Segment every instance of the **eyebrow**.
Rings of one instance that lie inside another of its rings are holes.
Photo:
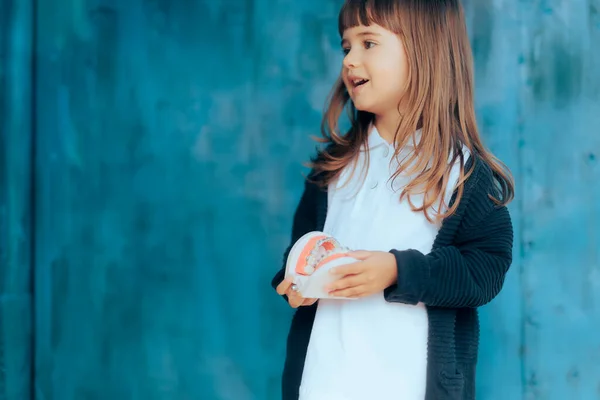
[[[381,34],[375,32],[369,31],[363,31],[361,32],[356,35],[360,37],[365,36],[381,36]],[[345,39],[342,39],[341,44],[342,46],[349,41],[347,40],[349,39],[344,38]]]

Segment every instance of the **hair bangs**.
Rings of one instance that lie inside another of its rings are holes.
[[[338,31],[341,38],[345,30],[361,25],[368,26],[372,23],[382,26],[384,28],[394,31],[392,22],[394,14],[397,10],[392,1],[388,0],[349,0],[345,2],[340,11],[338,19]]]

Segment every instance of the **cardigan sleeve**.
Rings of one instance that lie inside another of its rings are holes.
[[[389,250],[395,256],[398,270],[397,283],[383,290],[386,301],[413,304],[421,302],[429,306],[446,307],[479,307],[491,301],[500,291],[512,261],[513,229],[508,209],[504,206],[494,206],[477,224],[469,229],[464,239],[456,242],[452,245],[438,248],[426,255],[416,250]]]
[[[316,191],[319,190],[312,182],[305,180],[304,189],[299,202],[294,213],[293,221],[292,225],[291,242],[285,251],[283,257],[283,265],[271,280],[271,285],[274,289],[283,281],[285,273],[285,268],[288,255],[296,241],[305,234],[316,229],[317,221]]]

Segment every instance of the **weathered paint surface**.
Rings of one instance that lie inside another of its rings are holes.
[[[335,67],[327,61],[340,52],[331,37],[330,43],[321,43],[334,21],[334,5],[325,11],[309,2],[216,2],[116,1],[88,2],[73,0],[58,8],[51,2],[39,3],[38,64],[38,143],[37,174],[36,353],[37,387],[40,398],[65,400],[87,398],[150,399],[276,399],[289,311],[268,285],[289,234],[290,217],[301,190],[301,163],[312,147],[308,135],[314,132]]]
[[[31,394],[32,306],[31,275],[32,269],[31,228],[32,223],[31,204],[31,141],[32,136],[31,105],[32,86],[31,82],[32,2],[28,0],[2,0],[0,4],[0,400],[16,400],[29,399]]]
[[[0,363],[0,399],[26,399],[31,389],[38,399],[277,399],[285,340],[291,311],[270,289],[268,281],[281,262],[281,253],[287,244],[293,210],[300,194],[302,165],[315,146],[308,136],[318,134],[321,111],[341,61],[335,20],[340,1],[162,1],[70,0],[37,2],[37,63],[34,89],[27,77],[33,1],[3,1],[1,9],[0,76],[1,178]],[[478,377],[478,399],[591,399],[600,397],[600,234],[600,161],[600,0],[559,1],[465,0],[477,71],[477,109],[485,142],[515,173],[518,197],[511,206],[516,235],[514,263],[501,296],[481,310],[482,338]],[[35,158],[30,158],[30,93],[35,94]],[[35,213],[29,213],[29,160],[35,168]],[[35,306],[30,305],[30,263],[34,260]],[[30,317],[35,311],[35,346],[29,347]],[[35,386],[29,379],[29,362],[35,367]],[[28,227],[35,214],[35,234]]]
[[[542,9],[529,5],[522,7],[522,19],[530,22],[525,26],[524,71],[527,77],[521,96],[523,105],[521,166],[523,207],[522,212],[522,295],[524,356],[522,360],[527,398],[587,399],[600,398],[600,337],[597,333],[600,326],[600,236],[597,229],[600,218],[600,166],[598,160],[600,149],[600,1],[545,2]]]

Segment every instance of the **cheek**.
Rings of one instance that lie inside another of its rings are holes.
[[[406,79],[408,68],[408,63],[404,55],[398,55],[398,56],[395,61],[397,70],[400,72],[400,76],[404,79]]]
[[[380,84],[392,86],[396,89],[400,85],[404,85],[408,78],[408,62],[403,47],[399,43],[398,46],[394,46],[388,54],[378,59],[378,64],[377,66],[379,71],[378,75],[382,78]]]
[[[384,66],[382,66],[382,74],[383,79],[380,83],[387,87],[396,91],[404,89],[408,79],[408,66],[406,62],[403,58],[399,57],[391,61]]]
[[[342,82],[345,87],[347,88],[345,89],[350,89],[350,85],[349,85],[347,80],[346,75],[347,74],[343,73],[342,78]]]

